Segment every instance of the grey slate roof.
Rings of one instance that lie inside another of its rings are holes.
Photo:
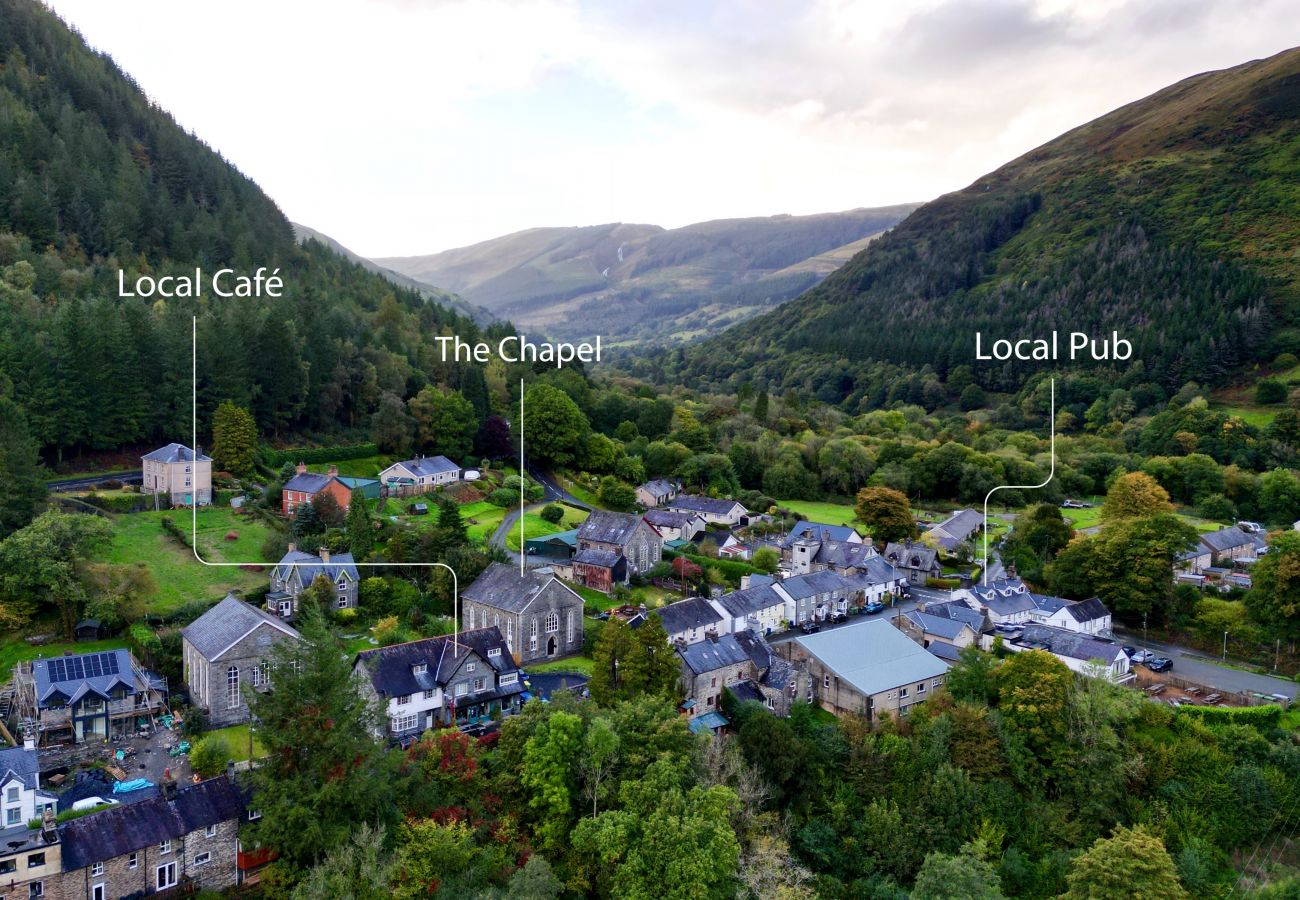
[[[550,569],[528,569],[521,575],[517,566],[498,562],[492,564],[470,585],[462,591],[464,598],[496,608],[518,614],[554,583],[550,590],[560,590],[571,594],[580,604],[582,599],[561,583]]]
[[[1068,604],[1065,608],[1068,614],[1076,621],[1082,623],[1100,619],[1110,616],[1110,612],[1097,596],[1077,603]]]
[[[946,519],[933,527],[944,531],[959,543],[967,539],[983,525],[983,518],[980,513],[972,509],[963,509],[955,512]]]
[[[196,461],[194,451],[185,445],[177,443],[172,443],[144,455],[143,459],[167,463]],[[212,458],[201,453],[197,456],[197,461],[211,461]]]
[[[932,569],[936,561],[937,551],[923,544],[906,542],[901,543],[893,542],[887,544],[883,555],[887,561],[896,566],[902,568],[928,570]]]
[[[453,635],[446,635],[361,651],[356,658],[364,667],[376,692],[383,697],[403,696],[443,687],[459,665],[465,660],[467,647],[499,674],[515,672],[518,668],[497,626],[490,627],[461,632],[454,636],[458,649],[453,646]],[[415,665],[425,665],[426,671],[417,674],[414,670]],[[500,650],[496,656],[489,656],[489,650]]]
[[[329,563],[324,563],[319,556],[297,550],[285,554],[273,572],[277,578],[286,579],[296,569],[303,585],[308,587],[318,576],[323,575],[331,581],[337,582],[340,574],[345,573],[357,581],[359,577],[352,553],[343,553],[331,554]]]
[[[907,618],[911,621],[926,634],[931,634],[950,641],[956,639],[964,628],[970,627],[967,623],[959,620],[936,616],[917,611],[912,611],[905,614]]]
[[[736,642],[746,653],[760,673],[765,672],[772,666],[774,661],[781,659],[773,651],[768,641],[756,632],[749,630],[743,630],[732,635]]]
[[[857,543],[832,539],[822,542],[815,557],[815,562],[838,568],[860,568],[866,566],[866,561],[878,556],[873,546],[866,542]]]
[[[1117,645],[1099,641],[1082,634],[1064,629],[1034,623],[1026,624],[1022,634],[1013,642],[1022,646],[1046,649],[1054,654],[1084,661],[1099,659],[1110,665],[1122,651]]]
[[[762,693],[752,681],[745,681],[733,684],[727,686],[727,690],[731,692],[738,702],[751,702],[751,701],[763,703],[765,699]]]
[[[590,541],[623,545],[630,539],[641,520],[634,515],[602,510],[596,510],[591,513],[578,530],[579,541]]]
[[[173,800],[166,800],[161,795],[139,802],[121,805],[70,821],[60,827],[64,871],[70,871],[146,848],[155,848],[165,840],[174,840],[193,831],[223,822],[242,818],[246,800],[237,785],[223,775],[178,790]]]
[[[946,601],[939,603],[927,604],[924,611],[928,615],[942,618],[946,618],[965,623],[978,633],[983,629],[985,623],[983,615],[977,611],[972,609],[965,603],[961,601]]]
[[[797,540],[806,537],[816,540],[824,540],[828,535],[831,540],[847,541],[854,536],[860,536],[852,527],[845,525],[831,525],[805,520],[801,520],[793,527],[782,543],[782,548],[788,548]]]
[[[775,606],[783,605],[785,601],[768,583],[750,587],[721,596],[716,602],[734,618],[744,617]]]
[[[846,576],[847,580],[855,586],[868,586],[891,583],[906,578],[899,570],[879,555],[865,558],[857,565],[855,573],[851,576]]]
[[[706,639],[683,647],[678,647],[677,651],[683,662],[696,676],[720,669],[749,662],[750,658],[748,652],[737,640],[735,635],[725,634],[719,636],[717,640]]]
[[[1201,542],[1215,551],[1220,552],[1244,545],[1253,545],[1252,537],[1237,526],[1234,526],[1211,532],[1201,533],[1200,538]]]
[[[695,628],[707,628],[715,625],[722,620],[722,616],[703,598],[693,597],[676,602],[652,611],[659,616],[666,633],[670,635]]]
[[[861,694],[868,696],[926,679],[945,675],[949,667],[885,620],[874,619],[811,635],[802,635],[796,638],[800,645]]]
[[[336,476],[309,472],[297,473],[284,484],[283,489],[311,494],[319,493]]]
[[[659,509],[651,509],[646,512],[643,517],[647,523],[653,526],[680,529],[686,526],[697,517],[697,513],[675,511]]]
[[[398,463],[418,477],[429,477],[450,472],[459,472],[461,467],[444,456],[425,457],[405,460]]]
[[[951,644],[940,641],[934,641],[926,649],[929,653],[946,662],[953,663],[960,661],[960,657],[961,649]]]
[[[669,496],[677,490],[677,486],[666,479],[655,479],[642,484],[641,488],[658,500]]]
[[[829,571],[822,571],[788,577],[777,583],[793,600],[799,600],[821,594],[843,591],[847,586],[845,580],[836,573]]]
[[[148,686],[136,680],[129,652],[125,648],[108,651],[35,660],[33,664],[36,698],[43,709],[54,693],[62,694],[69,705],[91,691],[107,698],[116,685],[125,685],[132,693],[145,690]]]
[[[27,788],[34,790],[39,789],[39,766],[36,751],[25,749],[21,747],[15,747],[0,750],[0,783],[7,779],[10,773],[17,777]]]
[[[266,625],[290,637],[299,638],[299,632],[266,611],[240,600],[232,594],[227,594],[225,598],[183,629],[182,636],[209,662],[214,661],[225,650],[260,625]]]
[[[730,514],[736,506],[740,506],[742,515],[747,512],[742,504],[734,500],[719,499],[683,494],[672,499],[668,504],[669,509],[685,510],[722,516]]]
[[[604,550],[592,548],[577,551],[573,558],[574,563],[612,568],[623,558],[621,554],[611,550]]]

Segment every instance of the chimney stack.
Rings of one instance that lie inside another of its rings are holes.
[[[163,799],[170,801],[175,799],[177,788],[176,782],[172,775],[170,767],[164,769],[164,773],[160,786]]]
[[[296,471],[298,475],[304,474],[308,471],[305,462],[299,461],[296,466]]]
[[[330,551],[328,547],[322,546],[319,550],[319,556],[323,563],[329,563],[330,559]]]
[[[235,761],[232,759],[228,759],[226,766],[226,777],[233,782],[235,779]]]
[[[287,552],[292,553],[296,552],[297,546],[296,548],[296,543],[291,541],[287,545]]]
[[[50,806],[47,805],[44,809],[42,816],[42,828],[41,832],[42,840],[47,844],[52,844],[57,843],[58,837],[57,826],[55,816]]]
[[[331,476],[338,476],[339,473],[337,465],[331,464],[328,468],[328,474]]]

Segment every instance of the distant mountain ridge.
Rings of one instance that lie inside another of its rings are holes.
[[[1093,367],[1116,388],[1170,394],[1188,381],[1215,384],[1257,360],[1300,349],[1300,173],[1300,49],[1189,78],[1072,130],[953,193],[926,204],[804,295],[709,340],[626,362],[627,369],[652,380],[733,391],[745,383],[819,398],[856,411],[896,403],[941,404],[970,384],[999,391],[1017,391],[1048,365],[978,361],[974,357],[974,333],[1014,339],[1077,330],[1099,337],[1118,331],[1133,344],[1133,359],[1127,363],[1059,361],[1080,377]]]
[[[333,238],[315,229],[293,221],[292,226],[298,243],[303,244],[310,240],[316,240],[334,252],[401,287],[418,292],[428,299],[458,310],[468,315],[480,324],[486,324],[495,318],[486,309],[469,303],[455,294],[383,267],[351,250]]]
[[[616,223],[595,226],[534,228],[429,256],[375,258],[375,264],[455,293],[523,327],[538,328],[557,337],[584,338],[599,333],[612,342],[675,343],[714,332],[781,302],[817,283],[852,255],[852,250],[901,221],[917,204],[803,216],[780,216],[714,220],[669,230],[655,225]]]

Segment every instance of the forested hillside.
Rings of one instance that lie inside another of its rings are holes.
[[[708,221],[668,230],[652,225],[619,224],[566,228],[536,228],[430,256],[383,258],[375,262],[425,282],[452,290],[517,323],[564,338],[589,338],[599,333],[608,342],[673,343],[715,332],[794,296],[818,282],[852,254],[836,252],[890,228],[915,208],[914,204],[804,216],[789,215]]]
[[[1300,262],[1294,254],[1300,223],[1292,214],[1300,194],[1300,50],[1189,79],[1064,135],[969,186],[926,205],[799,299],[702,344],[627,363],[634,371],[672,384],[690,380],[731,390],[746,382],[771,389],[793,389],[854,410],[887,404],[911,374],[924,373],[944,382],[956,367],[974,364],[974,332],[1013,339],[1080,330],[1101,338],[1116,329],[1134,344],[1133,360],[1114,366],[1118,387],[1149,385],[1171,392],[1193,377],[1202,382],[1220,380],[1250,361],[1300,349],[1300,330],[1294,328],[1300,294]],[[1034,368],[990,362],[974,366],[975,382],[987,390],[1014,391]]]
[[[197,316],[200,441],[216,404],[228,399],[253,411],[260,431],[271,437],[361,429],[369,436],[374,414],[385,407],[396,418],[402,402],[429,384],[463,392],[481,418],[490,408],[488,377],[505,402],[505,369],[443,365],[433,350],[433,336],[452,330],[473,341],[482,331],[469,319],[363,269],[317,243],[298,246],[292,227],[270,198],[226,161],[156,108],[108,56],[95,53],[42,6],[20,0],[0,0],[0,186],[0,395],[11,394],[47,461],[87,451],[184,440],[190,429],[191,316]],[[285,286],[282,298],[118,298],[118,275],[191,273],[199,266],[209,273],[225,265],[248,275],[258,267],[277,268]]]

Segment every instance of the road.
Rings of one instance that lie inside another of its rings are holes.
[[[520,514],[520,509],[517,507],[507,510],[502,522],[491,536],[490,543],[499,548],[505,553],[516,563],[520,562],[521,554],[508,548],[506,538],[512,528],[517,526]],[[526,511],[532,512],[543,507],[545,502],[526,506]]]
[[[586,510],[590,510],[591,506],[579,500],[563,488],[551,474],[543,470],[533,462],[529,461],[526,464],[526,470],[529,477],[544,487],[544,501],[562,501]]]
[[[1171,659],[1174,663],[1172,674],[1205,684],[1220,690],[1242,693],[1251,692],[1266,694],[1280,693],[1294,699],[1300,686],[1295,681],[1225,667],[1207,660],[1204,652],[1163,643],[1140,640],[1140,635],[1120,628],[1115,628],[1116,640],[1141,648],[1150,649]]]
[[[88,477],[48,481],[47,486],[50,490],[55,492],[82,490],[97,486],[108,481],[118,481],[124,483],[139,483],[143,480],[140,470],[131,471],[111,473],[105,473]]]

